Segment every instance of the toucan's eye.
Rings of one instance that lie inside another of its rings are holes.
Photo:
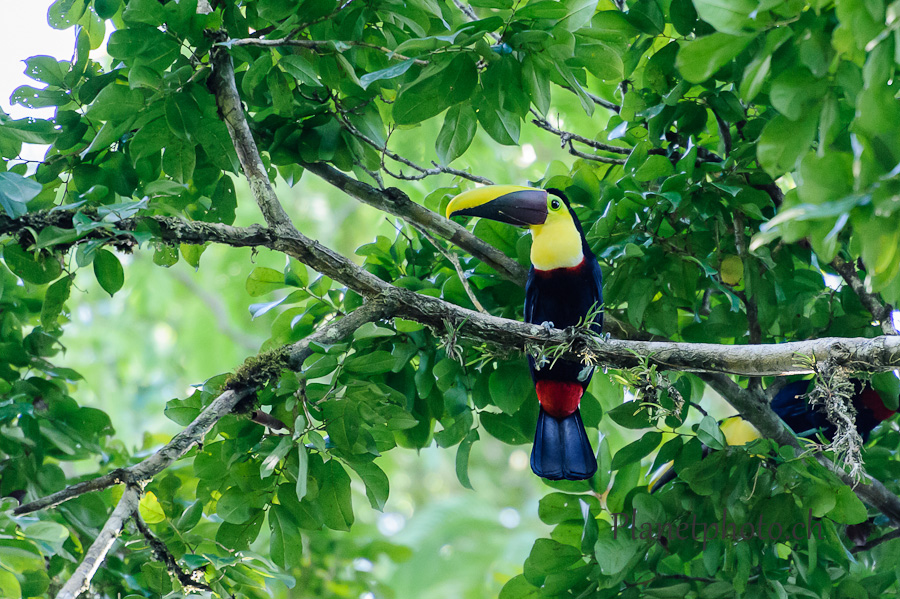
[[[550,206],[551,210],[555,210],[554,211],[559,209],[561,205],[559,200],[557,199],[552,199],[550,202]]]

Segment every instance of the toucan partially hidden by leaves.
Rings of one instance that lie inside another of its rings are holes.
[[[602,326],[601,270],[596,258],[588,246],[580,223],[564,194],[560,190],[503,185],[474,188],[453,198],[447,207],[446,215],[476,216],[514,225],[530,227],[533,238],[530,269],[526,285],[524,316],[526,322],[560,329],[579,324],[593,311],[596,315],[590,328],[599,334]],[[529,356],[529,364],[540,406],[531,459],[532,470],[539,476],[553,480],[580,480],[589,478],[597,471],[597,463],[579,412],[580,401],[594,370],[577,362],[558,360],[552,364],[538,364]]]
[[[822,406],[809,404],[807,395],[811,389],[812,379],[802,379],[785,384],[774,396],[770,403],[771,408],[788,426],[799,437],[814,439],[820,436],[832,442],[837,427],[829,421]],[[857,431],[865,443],[872,430],[897,412],[887,406],[880,393],[867,382],[856,379],[850,379],[855,388],[851,401],[856,413],[855,422]],[[720,427],[728,445],[743,445],[760,438],[760,434],[751,424],[739,417],[730,417],[721,422]],[[670,468],[650,484],[653,492],[675,478],[675,471]]]

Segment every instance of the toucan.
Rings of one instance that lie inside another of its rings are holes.
[[[770,402],[770,407],[792,430],[799,437],[814,439],[820,435],[830,442],[836,431],[835,425],[829,421],[822,407],[818,405],[810,405],[807,397],[812,383],[812,379],[802,379],[785,384]],[[851,401],[856,413],[855,421],[857,431],[865,443],[873,429],[896,412],[886,406],[880,394],[869,383],[856,379],[850,379],[855,388]],[[744,445],[760,437],[759,432],[746,421],[739,417],[732,417],[724,420],[720,426],[728,445]],[[655,491],[676,477],[671,467],[650,484],[651,490]],[[709,450],[704,447],[704,455]]]
[[[549,327],[564,328],[582,323],[593,309],[598,314],[590,326],[599,335],[602,328],[602,277],[599,263],[587,243],[580,223],[564,193],[557,189],[545,189],[507,185],[491,185],[470,190],[454,197],[447,206],[446,215],[474,216],[529,228],[533,238],[530,256],[532,265],[529,271],[525,289],[524,321]],[[537,476],[552,480],[583,480],[591,477],[597,471],[597,463],[579,412],[580,400],[591,379],[593,368],[574,361],[559,360],[551,364],[536,364],[534,358],[529,355],[529,365],[540,406],[530,466]]]

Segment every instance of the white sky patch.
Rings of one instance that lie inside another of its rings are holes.
[[[498,517],[500,524],[507,529],[511,529],[515,528],[520,524],[521,518],[519,513],[516,509],[509,507],[501,509]]]
[[[353,566],[355,570],[362,572],[371,572],[374,568],[374,564],[370,560],[363,558],[357,558],[353,560]]]
[[[515,450],[510,455],[508,462],[511,469],[517,471],[522,471],[529,467],[529,457],[527,453],[521,450]]]
[[[844,282],[841,276],[833,274],[827,273],[822,273],[826,286],[834,290],[838,290],[842,286]]]
[[[378,531],[385,536],[392,536],[400,532],[405,527],[406,519],[402,514],[391,512],[382,514],[378,519],[377,524]]]
[[[9,97],[15,89],[22,85],[30,85],[40,89],[45,85],[29,78],[24,73],[25,66],[24,59],[38,55],[48,55],[60,60],[70,60],[73,54],[75,27],[62,31],[52,29],[47,22],[47,10],[52,2],[20,2],[12,0],[0,0],[0,8],[8,17],[0,20],[0,54],[3,58],[0,62],[0,107],[14,118],[22,118],[28,116],[47,118],[54,116],[55,108],[51,107],[35,110],[20,105],[10,106]]]
[[[534,147],[530,144],[524,144],[521,148],[521,154],[515,161],[516,165],[522,168],[528,167],[536,161],[537,157]]]

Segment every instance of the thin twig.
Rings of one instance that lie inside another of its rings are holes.
[[[897,335],[898,331],[894,328],[892,316],[893,307],[881,301],[877,294],[868,291],[865,285],[858,275],[856,267],[852,263],[845,261],[841,256],[836,256],[831,265],[858,296],[862,304],[879,324],[884,335]]]
[[[850,552],[854,554],[870,550],[884,543],[897,538],[900,538],[900,528],[891,531],[874,540],[866,542],[865,544],[854,547],[850,549]]]
[[[155,558],[164,564],[169,574],[176,578],[186,593],[205,592],[213,592],[212,588],[200,580],[195,580],[192,575],[182,569],[174,556],[163,542],[155,536],[141,516],[139,510],[134,510],[132,516],[138,530],[145,538]]]
[[[328,50],[339,51],[338,45],[345,45],[349,47],[360,47],[378,50],[388,55],[389,58],[401,60],[410,60],[411,58],[385,47],[358,41],[314,40],[291,39],[288,37],[274,40],[247,38],[221,42],[223,46],[245,46],[268,47],[288,46],[299,47],[319,51]],[[426,66],[430,62],[416,57],[414,63]]]
[[[553,126],[551,123],[541,116],[539,112],[532,108],[531,111],[535,118],[531,120],[535,125],[560,137],[563,145],[572,140],[577,141],[590,147],[600,150],[608,152],[627,155],[631,153],[632,149],[603,143],[582,136],[571,132],[561,130]]]
[[[464,171],[432,162],[433,168],[427,169],[400,155],[388,149],[387,144],[382,144],[372,139],[360,131],[345,118],[339,118],[339,122],[344,129],[357,138],[382,153],[382,169],[392,177],[399,180],[420,180],[432,175],[449,174],[463,178],[485,185],[491,185],[494,183],[485,177],[474,175]],[[401,170],[398,174],[391,172],[384,163],[385,156],[410,167],[419,173],[418,175],[404,175]]]
[[[466,293],[472,303],[479,312],[483,314],[488,314],[473,292],[466,276],[456,255],[442,247],[442,245],[425,229],[415,224],[412,225],[417,231],[429,240],[436,249],[449,260],[454,267]]]

